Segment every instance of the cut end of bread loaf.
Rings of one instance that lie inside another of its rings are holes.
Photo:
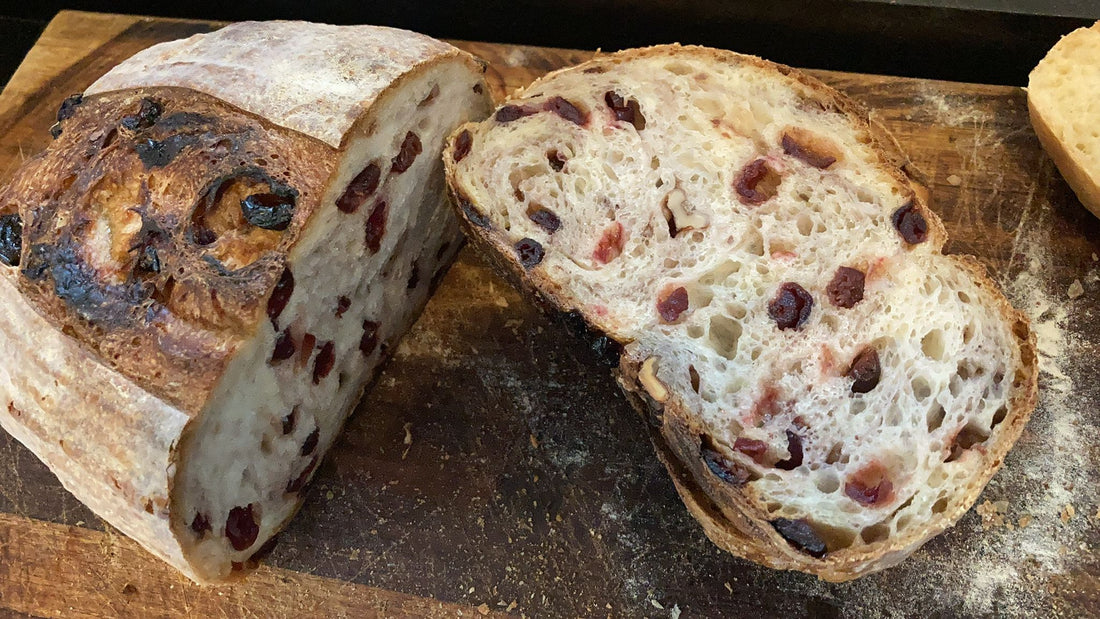
[[[198,582],[225,581],[257,565],[300,504],[307,485],[364,389],[415,319],[462,245],[463,236],[447,200],[441,154],[447,135],[464,122],[484,118],[491,108],[480,65],[472,57],[438,41],[390,29],[320,27],[322,36],[310,39],[310,24],[251,24],[145,52],[102,81],[119,88],[67,100],[60,111],[54,146],[24,167],[5,191],[0,218],[0,251],[5,289],[15,283],[34,318],[0,311],[0,343],[26,361],[0,366],[0,398],[10,405],[0,422],[41,457],[73,493],[114,525]],[[265,35],[278,38],[277,71],[316,68],[308,94],[281,86],[288,76],[251,63],[255,78],[232,84],[231,106],[217,93],[238,75],[229,66],[270,51]],[[317,114],[299,112],[319,97],[339,110],[338,132],[314,131]],[[19,327],[44,321],[51,323],[39,348],[31,350]],[[248,88],[284,93],[276,106]],[[34,372],[57,377],[44,391]],[[343,51],[348,44],[365,46],[358,58]],[[181,82],[172,67],[191,60]],[[351,68],[356,79],[339,78]]]
[[[459,129],[444,156],[452,190],[470,237],[515,279],[562,312],[578,311],[590,326],[624,344],[620,381],[634,402],[655,415],[655,441],[689,507],[719,545],[758,562],[841,580],[893,565],[953,522],[970,506],[1014,442],[1034,403],[1035,361],[1028,325],[973,262],[939,254],[946,233],[906,176],[886,158],[860,108],[821,83],[760,59],[707,49],[668,46],[615,54],[541,78],[483,122]]]
[[[1078,29],[1063,37],[1048,53],[1030,74],[1027,92],[1031,122],[1041,143],[1084,206],[1100,218],[1100,130],[1100,111],[1096,103],[1100,95],[1100,21],[1091,27]]]

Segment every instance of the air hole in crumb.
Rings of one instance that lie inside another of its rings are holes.
[[[700,390],[700,377],[697,371],[693,365],[689,365],[688,369],[690,381],[691,386],[694,392],[698,394]]]
[[[1008,410],[1006,406],[1001,406],[995,413],[992,419],[991,427],[995,427],[1004,421],[1007,415]]]
[[[943,331],[939,329],[935,329],[930,331],[922,338],[921,345],[922,350],[925,356],[931,359],[938,360],[943,360],[946,351]]]
[[[933,504],[931,510],[933,514],[940,514],[945,512],[947,508],[948,504],[948,500],[946,497],[942,497]]]
[[[938,403],[930,409],[926,418],[927,428],[929,432],[933,432],[941,427],[946,414],[943,406]]]
[[[826,457],[825,462],[828,464],[835,464],[841,461],[843,448],[841,443],[837,443],[832,446]]]
[[[814,482],[817,489],[824,494],[830,494],[837,491],[840,486],[840,482],[839,477],[834,469],[818,470],[814,475]]]
[[[738,343],[742,333],[742,327],[740,323],[722,315],[715,315],[710,319],[708,331],[710,343],[715,352],[727,359],[733,359],[737,353]]]
[[[871,544],[887,539],[890,533],[890,526],[880,523],[863,529],[860,536],[864,543]]]
[[[931,394],[931,388],[927,381],[924,377],[918,376],[911,381],[911,388],[915,398],[919,401],[923,401],[929,398]]]

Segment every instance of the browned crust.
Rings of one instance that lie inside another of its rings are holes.
[[[951,256],[993,298],[1006,322],[1012,323],[1023,365],[1015,381],[1005,420],[996,429],[997,440],[987,442],[983,472],[972,479],[964,492],[957,494],[943,513],[933,517],[926,527],[866,546],[837,550],[818,560],[797,550],[778,534],[750,496],[715,477],[700,457],[700,439],[707,433],[698,419],[674,396],[663,405],[651,400],[637,378],[643,359],[630,356],[630,343],[617,334],[614,325],[601,324],[598,317],[583,316],[626,346],[627,353],[621,357],[617,374],[626,397],[650,423],[651,438],[658,455],[667,468],[685,504],[714,543],[736,555],[778,569],[798,569],[832,581],[848,580],[895,565],[932,537],[954,524],[976,499],[1019,436],[1037,400],[1037,365],[1035,338],[1024,315],[1011,307],[979,262],[967,256]],[[866,109],[818,80],[788,67],[750,56],[706,48],[669,45],[621,52],[548,74],[527,88],[535,88],[561,71],[578,70],[600,64],[615,64],[633,59],[672,53],[699,55],[719,63],[747,63],[782,74],[805,86],[822,106],[842,112],[866,135],[880,157],[882,170],[913,191],[913,201],[930,226],[926,242],[933,252],[940,252],[948,237],[940,218],[927,206],[927,193],[896,141],[880,124],[870,122]],[[448,183],[461,222],[473,245],[486,256],[497,271],[548,313],[576,312],[582,305],[538,269],[524,270],[513,248],[499,234],[470,220],[470,209],[479,214],[458,177],[452,155],[453,139],[469,125],[454,132],[444,152]]]
[[[266,302],[283,270],[287,253],[319,205],[335,163],[335,151],[324,144],[228,106],[208,95],[174,88],[154,88],[89,96],[61,126],[61,136],[16,176],[0,195],[4,210],[16,208],[25,222],[19,285],[21,292],[52,325],[97,353],[104,362],[155,395],[195,415],[201,410],[230,357],[264,317]],[[275,185],[296,193],[293,219],[285,231],[264,230],[243,221],[233,183],[245,183],[254,191],[270,191]],[[137,113],[144,100],[155,101],[163,109],[154,125],[134,132],[123,126],[124,117]],[[159,273],[140,268],[138,257],[146,246],[157,252]],[[217,231],[217,241],[202,243],[202,229]],[[224,217],[208,213],[220,194]],[[196,213],[209,211],[200,224]]]

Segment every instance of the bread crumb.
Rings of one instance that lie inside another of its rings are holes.
[[[728,581],[724,583],[724,585],[728,592],[732,594],[733,593],[732,588],[729,582]],[[1098,510],[1098,513],[1100,513],[1100,510]]]
[[[1083,295],[1084,291],[1082,283],[1079,279],[1075,279],[1068,289],[1067,294],[1070,299],[1075,299]]]
[[[506,607],[505,612],[510,612],[514,610],[517,606],[517,602],[518,601],[514,600]]]
[[[1005,526],[1006,522],[1005,518],[1003,514],[1007,509],[1008,505],[1007,501],[1002,500],[994,502],[986,500],[976,508],[976,511],[982,519],[982,526],[983,530],[987,530],[993,527],[998,527]]]
[[[681,611],[678,607],[678,605],[674,605],[670,611],[670,615],[671,619],[679,619],[680,615],[681,615]]]
[[[537,449],[539,447],[539,443],[537,439],[534,435],[535,434],[530,434],[529,437],[530,443],[532,447]]]
[[[1033,518],[1029,515],[1024,515],[1019,518],[1017,524],[1021,529],[1027,527],[1031,522]]]
[[[489,614],[490,610],[486,603],[482,603],[481,605],[476,608],[481,615],[485,616]]]
[[[954,186],[959,186],[962,181],[961,177],[955,174],[951,174],[946,178],[947,184]]]
[[[1099,257],[1097,253],[1092,253],[1092,260],[1095,261],[1100,261],[1100,255]]]
[[[655,599],[650,599],[650,601],[651,605],[658,609],[662,609],[663,611],[664,607]]]
[[[404,423],[404,429],[405,433],[404,442],[405,445],[412,445],[413,439],[411,432],[412,423]]]

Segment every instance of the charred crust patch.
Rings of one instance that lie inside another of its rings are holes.
[[[777,518],[770,523],[780,536],[784,538],[791,546],[815,558],[823,558],[827,551],[826,543],[817,534],[805,519],[794,520],[783,518]]]
[[[583,313],[577,310],[572,310],[567,312],[555,312],[561,322],[566,326],[569,331],[586,343],[596,355],[601,364],[610,367],[618,367],[623,349],[622,344],[597,328],[591,325],[584,317]]]
[[[163,107],[161,103],[151,98],[146,97],[141,100],[139,107],[136,113],[126,115],[121,119],[120,124],[124,129],[131,131],[138,131],[152,127],[160,117],[163,111]]]
[[[22,220],[19,214],[11,213],[0,217],[0,263],[13,267],[19,266],[22,249]]]

